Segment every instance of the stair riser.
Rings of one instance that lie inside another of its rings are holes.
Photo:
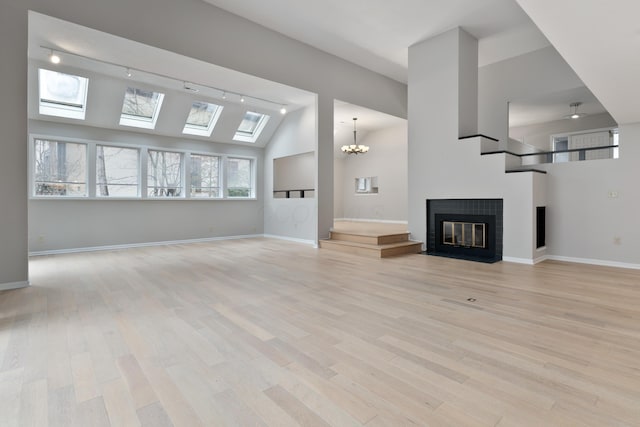
[[[385,244],[398,243],[408,241],[409,234],[407,233],[396,234],[380,236],[366,236],[353,234],[349,234],[337,232],[331,232],[331,240],[340,241],[344,241],[376,245]]]
[[[418,242],[404,246],[392,248],[367,248],[363,247],[342,245],[339,241],[328,241],[320,241],[320,248],[329,249],[340,252],[360,255],[378,258],[384,258],[406,254],[421,253],[422,251],[422,244]]]

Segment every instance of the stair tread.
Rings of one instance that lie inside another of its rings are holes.
[[[356,236],[371,237],[385,237],[389,236],[408,235],[408,232],[400,232],[378,233],[356,232],[342,231],[338,230],[330,229],[331,232],[335,234],[340,234]]]

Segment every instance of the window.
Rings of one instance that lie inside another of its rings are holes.
[[[183,154],[181,153],[151,150],[148,150],[147,175],[147,195],[150,197],[183,197]]]
[[[227,194],[228,197],[242,197],[246,198],[253,197],[253,189],[252,187],[253,177],[252,171],[253,167],[253,162],[251,159],[239,158],[233,158],[229,157],[226,162]]]
[[[43,196],[86,197],[87,193],[86,179],[87,175],[87,150],[85,144],[35,139],[34,144],[33,166],[34,176],[34,196]]]
[[[164,94],[156,92],[128,87],[126,91],[123,103],[122,112],[119,125],[130,126],[149,129],[154,129],[163,100]]]
[[[39,69],[39,114],[84,120],[85,119],[88,79],[83,77],[57,72],[45,69]]]
[[[214,127],[219,117],[223,107],[210,103],[197,101],[193,103],[184,127],[183,133],[188,134],[210,137]]]
[[[135,197],[139,196],[139,150],[134,148],[115,147],[111,146],[96,145],[96,196],[101,197]]]
[[[220,158],[216,156],[202,155],[191,155],[190,160],[191,188],[191,197],[196,198],[220,198]]]
[[[233,140],[253,143],[255,142],[266,125],[270,117],[264,114],[248,111],[247,111],[243,119],[234,136]]]

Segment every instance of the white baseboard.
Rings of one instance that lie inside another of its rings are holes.
[[[334,221],[342,221],[363,222],[374,222],[379,223],[400,224],[408,224],[408,222],[407,221],[395,220],[388,220],[374,219],[352,218],[334,218]]]
[[[614,261],[593,259],[581,258],[559,256],[551,255],[547,255],[545,259],[551,260],[584,264],[588,264],[602,266],[622,268],[631,269],[640,269],[640,264],[627,263]]]
[[[29,256],[38,256],[64,254],[99,251],[104,251],[135,248],[159,246],[183,244],[199,243],[217,241],[243,239],[250,238],[263,237],[263,234],[255,234],[253,235],[248,235],[230,236],[180,240],[156,242],[140,243],[117,245],[111,245],[92,247],[75,248],[29,252]]]
[[[580,258],[549,255],[545,255],[534,259],[528,259],[509,257],[503,257],[503,261],[529,265],[534,265],[546,260],[550,260],[575,263],[603,266],[630,269],[640,269],[640,264],[636,264],[613,261],[593,259]]]
[[[510,257],[504,257],[503,255],[502,261],[507,262],[516,263],[520,264],[533,265],[535,264],[535,260],[531,259],[520,258]]]
[[[0,283],[0,291],[17,289],[24,288],[30,286],[29,282],[27,281],[23,281],[19,282]]]
[[[305,244],[313,246],[316,246],[316,242],[314,240],[310,240],[295,238],[284,236],[274,235],[268,234],[264,234],[263,237],[268,238],[272,238],[282,240]]]

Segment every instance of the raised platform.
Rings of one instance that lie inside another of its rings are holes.
[[[422,242],[409,240],[409,235],[404,224],[395,224],[351,221],[336,221],[331,231],[330,239],[320,241],[320,247],[337,251],[373,257],[382,258],[422,252]]]

